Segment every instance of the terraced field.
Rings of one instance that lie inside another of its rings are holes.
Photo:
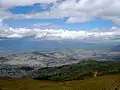
[[[71,81],[63,82],[57,82],[36,80],[31,79],[27,78],[18,79],[4,78],[0,78],[0,90],[120,90],[120,74],[116,74],[118,75],[111,75],[101,76],[94,78],[87,78],[86,76],[86,79],[82,80]]]

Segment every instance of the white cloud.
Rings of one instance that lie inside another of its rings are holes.
[[[62,19],[66,17],[68,17],[67,21],[65,22],[70,23],[76,23],[80,22],[82,23],[90,21],[97,17],[105,20],[110,20],[114,23],[118,25],[120,25],[120,11],[119,13],[120,5],[120,1],[118,0],[61,0],[61,2],[57,3],[58,0],[0,0],[0,29],[2,26],[3,30],[0,30],[0,37],[13,38],[22,38],[28,36],[33,36],[35,40],[36,39],[42,39],[55,40],[68,39],[87,40],[89,41],[94,40],[114,40],[120,37],[120,29],[116,27],[112,27],[111,29],[105,30],[98,30],[100,29],[94,30],[96,29],[86,31],[82,30],[78,31],[73,30],[73,31],[64,30],[62,29],[57,29],[60,27],[50,23],[37,23],[32,25],[36,28],[39,27],[44,27],[49,28],[45,30],[37,29],[33,29],[19,28],[13,29],[15,28],[3,28],[4,25],[3,25],[2,21],[6,19],[53,19],[57,18],[58,19]],[[13,14],[5,8],[9,8],[17,6],[21,6],[32,5],[36,3],[42,3],[46,4],[53,3],[53,5],[50,9],[50,11],[39,12],[27,14]],[[50,28],[56,28],[54,29],[48,29]]]
[[[3,25],[3,20],[4,19],[0,18],[0,30],[2,28],[6,28],[8,26],[4,24]]]
[[[3,26],[2,21],[4,20],[0,19],[0,28]]]
[[[119,28],[114,26],[110,29],[113,30],[115,30]]]
[[[7,6],[7,8],[11,7],[20,6],[32,5],[38,3],[46,3],[47,4],[52,3],[58,1],[56,0],[0,0],[0,7],[2,7],[6,8]]]
[[[36,28],[47,29],[45,28],[50,29],[59,29],[63,27],[61,26],[60,26],[50,23],[36,23],[32,25]]]
[[[9,38],[19,38],[32,37],[32,39],[39,40],[43,39],[44,40],[80,40],[84,41],[82,40],[87,41],[104,41],[117,40],[120,36],[120,28],[117,28],[113,27],[108,30],[90,30],[86,31],[82,30],[78,31],[72,30],[72,31],[60,29],[59,30],[49,29],[44,30],[38,29],[33,29],[19,28],[13,29],[15,28],[9,28],[5,30],[1,30],[0,33],[0,37]]]
[[[12,35],[8,35],[7,38],[22,38],[22,35],[16,34],[10,34]]]
[[[82,22],[82,23],[90,21],[96,18],[96,17],[99,18],[107,20],[111,20],[114,23],[118,25],[120,25],[120,11],[119,13],[120,5],[120,1],[118,0],[0,0],[1,7],[8,7],[19,6],[32,5],[36,3],[42,3],[46,4],[53,3],[53,5],[54,6],[50,7],[50,11],[39,12],[27,14],[12,14],[12,13],[5,10],[0,10],[0,18],[6,19],[10,18],[15,19],[55,19],[55,18],[59,19],[63,19],[64,17],[68,17],[67,23],[75,23]],[[56,2],[60,1],[59,2],[59,3]]]
[[[69,23],[75,23],[79,22],[83,23],[89,21],[93,20],[92,19],[92,17],[86,16],[81,17],[83,16],[79,17],[68,17],[70,18],[66,21]]]
[[[38,27],[40,27],[52,25],[52,23],[35,23],[37,24],[33,24],[33,26]]]
[[[0,23],[2,23],[2,21],[4,20],[0,19]]]

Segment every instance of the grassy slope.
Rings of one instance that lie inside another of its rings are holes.
[[[38,75],[35,79],[40,80],[45,80],[60,81],[65,81],[78,80],[82,80],[87,77],[93,77],[93,76],[97,70],[98,73],[97,74],[98,76],[109,75],[116,74],[120,73],[120,61],[101,61],[90,60],[86,61],[82,61],[76,64],[68,65],[61,66],[59,67],[53,67],[43,68],[38,70],[33,74]],[[33,76],[32,74],[31,76]],[[35,74],[36,73],[38,74]]]
[[[111,90],[113,87],[114,86],[113,83],[114,79],[116,81],[115,84],[119,89],[120,87],[120,74],[115,74],[117,75],[111,75],[101,76],[94,78],[86,78],[86,79],[82,81],[78,80],[74,81],[62,82],[58,82],[42,81],[29,79],[25,78],[21,79],[16,79],[4,78],[0,78],[0,90]]]

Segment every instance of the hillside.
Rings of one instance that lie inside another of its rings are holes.
[[[33,75],[29,75],[36,79],[40,80],[44,80],[59,81],[64,81],[79,80],[83,80],[87,77],[94,77],[95,73],[97,73],[96,77],[97,76],[101,76],[115,74],[119,74],[120,72],[120,61],[102,61],[88,60],[86,61],[84,60],[76,64],[66,65],[58,67],[53,67],[41,68],[36,71],[31,74]]]
[[[119,75],[115,74],[117,75],[111,75],[101,76],[94,78],[88,78],[84,80],[71,81],[65,82],[58,82],[44,81],[34,80],[26,78],[20,79],[16,79],[4,78],[0,78],[0,90],[118,90],[120,87],[120,75],[118,74]],[[115,89],[116,88],[118,89]]]

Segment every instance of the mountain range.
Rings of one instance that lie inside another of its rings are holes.
[[[39,41],[34,40],[30,40],[22,38],[18,39],[8,39],[0,40],[0,51],[3,51],[13,53],[11,52],[16,53],[18,53],[23,52],[21,53],[28,52],[32,52],[36,51],[34,52],[39,51],[37,52],[41,51],[39,52],[44,51],[52,51],[57,50],[72,49],[76,48],[81,49],[93,49],[107,47],[113,46],[118,44],[118,41],[116,44],[115,42],[107,43],[100,42],[98,43],[92,42],[88,42],[76,40],[37,40]]]

